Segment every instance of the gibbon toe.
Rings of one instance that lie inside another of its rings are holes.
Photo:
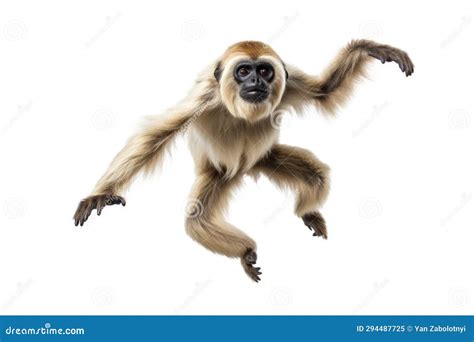
[[[304,223],[310,230],[314,231],[313,236],[320,236],[324,238],[325,239],[327,239],[327,230],[325,221],[321,214],[318,212],[310,212],[312,213],[305,214],[302,218],[304,222]]]
[[[248,250],[241,260],[244,270],[249,277],[256,282],[258,282],[261,280],[259,276],[262,274],[261,269],[260,267],[253,267],[256,263],[257,259],[257,254],[252,250]]]

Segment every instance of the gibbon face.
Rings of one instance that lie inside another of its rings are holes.
[[[216,79],[219,83],[219,90],[223,102],[231,114],[236,117],[244,119],[250,122],[254,122],[270,115],[280,103],[286,84],[286,73],[284,65],[278,55],[267,45],[261,42],[248,41],[238,43],[229,47],[222,58],[219,62],[215,72]]]

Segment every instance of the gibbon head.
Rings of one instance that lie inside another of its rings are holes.
[[[219,90],[223,102],[233,116],[254,122],[268,116],[273,112],[280,102],[286,86],[287,73],[284,64],[272,48],[263,43],[254,41],[245,41],[234,44],[228,48],[218,63],[214,73],[216,79],[219,83]]]

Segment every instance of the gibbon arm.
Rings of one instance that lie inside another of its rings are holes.
[[[113,160],[105,173],[97,183],[91,195],[80,202],[74,216],[75,225],[82,225],[86,222],[92,211],[96,208],[98,216],[106,205],[121,204],[125,207],[125,199],[120,196],[137,173],[141,171],[150,172],[160,160],[175,136],[182,132],[193,121],[195,116],[200,114],[209,109],[211,98],[210,94],[205,90],[198,90],[196,96],[192,96],[170,111],[165,119],[161,118],[155,118],[138,134],[133,136]]]
[[[189,111],[179,109],[164,120],[155,119],[145,128],[139,133],[132,137],[112,161],[105,173],[95,186],[92,195],[111,194],[116,195],[122,193],[136,174],[143,169],[146,173],[152,171],[154,167],[162,156],[165,149],[167,148],[174,137],[193,114]]]
[[[287,66],[289,76],[287,83],[286,91],[282,100],[282,105],[292,107],[298,110],[305,105],[313,103],[326,112],[333,113],[345,102],[351,93],[354,85],[358,79],[364,76],[366,67],[371,58],[375,58],[379,60],[383,63],[393,61],[397,63],[402,71],[409,77],[414,71],[414,66],[407,53],[399,49],[367,40],[354,40],[349,43],[339,54],[323,74],[319,77],[310,76],[295,67]]]

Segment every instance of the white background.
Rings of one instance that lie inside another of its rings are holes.
[[[474,297],[473,152],[473,15],[471,2],[355,1],[218,2],[212,1],[141,1],[65,1],[2,1],[0,8],[0,314],[473,314]],[[316,239],[293,213],[293,195],[282,193],[263,177],[256,183],[249,179],[236,193],[229,210],[229,220],[257,240],[263,282],[255,284],[245,275],[238,261],[210,253],[187,237],[183,225],[187,194],[194,178],[193,164],[184,139],[180,139],[162,170],[149,179],[137,179],[126,194],[127,207],[107,207],[99,219],[94,214],[82,229],[73,226],[72,216],[79,200],[85,197],[144,116],[163,113],[189,90],[197,73],[233,42],[252,38],[270,43],[287,63],[297,65],[309,73],[318,74],[350,39],[364,37],[407,50],[416,65],[414,75],[407,79],[394,64],[372,63],[370,79],[359,84],[351,102],[332,120],[311,109],[303,118],[288,116],[283,120],[281,142],[307,148],[332,167],[332,192],[322,211],[328,223],[329,240]]]

